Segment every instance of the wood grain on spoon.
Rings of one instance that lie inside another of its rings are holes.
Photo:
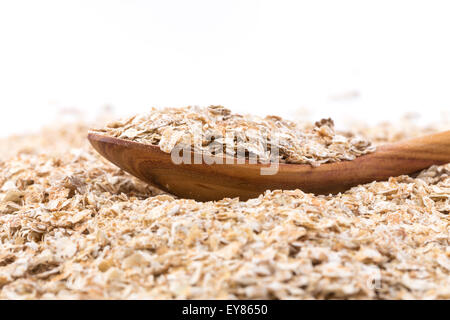
[[[300,189],[305,192],[319,194],[325,194],[342,192],[354,186],[374,181],[381,181],[404,174],[410,174],[426,168],[432,165],[438,165],[450,162],[450,131],[446,131],[389,145],[379,146],[375,152],[358,157],[354,160],[323,164],[315,169],[309,165],[297,164],[279,164],[278,172],[274,175],[260,175],[262,164],[173,164],[171,155],[160,150],[158,146],[148,145],[101,135],[94,133],[89,133],[88,138],[95,149],[104,157],[127,172],[156,187],[183,198],[190,198],[201,201],[218,200],[227,197],[238,197],[242,200],[256,197],[266,190],[285,189]]]

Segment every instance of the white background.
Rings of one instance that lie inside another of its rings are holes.
[[[107,103],[114,106],[118,115],[144,111],[150,107],[221,104],[240,112],[288,115],[300,108],[313,108],[316,116],[345,117],[349,115],[371,122],[396,118],[408,111],[423,113],[429,120],[442,117],[441,110],[450,110],[450,1],[283,1],[243,0],[239,1],[191,0],[132,1],[0,0],[0,136],[35,129],[53,120],[62,109],[79,109],[91,116]]]

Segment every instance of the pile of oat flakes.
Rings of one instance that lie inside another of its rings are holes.
[[[233,113],[222,106],[211,106],[204,108],[190,106],[183,108],[152,109],[148,114],[141,114],[119,120],[112,121],[102,128],[90,130],[92,132],[117,138],[148,144],[158,145],[162,151],[169,153],[176,147],[187,147],[193,151],[211,156],[220,154],[233,157],[240,156],[249,158],[253,157],[256,161],[265,162],[272,160],[289,163],[308,164],[315,166],[325,163],[346,160],[353,160],[357,157],[374,151],[375,147],[363,136],[349,132],[345,133],[335,133],[334,122],[330,119],[323,119],[310,126],[302,126],[295,122],[286,120],[276,116],[267,116],[263,118],[252,115],[242,115]]]
[[[261,299],[347,298],[354,299],[402,299],[413,298],[450,299],[450,249],[449,244],[450,214],[450,165],[432,167],[415,177],[403,176],[359,186],[337,196],[316,196],[297,190],[267,192],[258,198],[243,202],[233,199],[202,203],[191,200],[179,199],[151,188],[102,159],[88,144],[85,138],[89,126],[82,123],[44,129],[37,134],[0,140],[0,298],[5,299],[63,299],[67,298],[176,299],[252,298]],[[442,126],[422,128],[406,123],[356,129],[378,144],[440,130]]]

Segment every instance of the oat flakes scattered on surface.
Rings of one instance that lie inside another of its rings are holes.
[[[60,128],[46,129],[38,134],[0,140],[0,299],[65,299],[69,298],[170,299],[238,299],[242,298],[279,299],[314,299],[337,298],[362,299],[450,299],[450,165],[429,168],[416,177],[403,176],[355,187],[345,193],[334,196],[315,196],[298,190],[272,191],[246,202],[230,199],[205,203],[175,198],[151,188],[102,159],[86,142],[87,125],[79,124]],[[385,126],[363,130],[366,135],[379,143],[397,139],[389,135],[398,125],[386,131]],[[422,131],[417,127],[405,134],[420,135]]]
[[[149,144],[159,145],[162,151],[170,153],[176,145],[183,146],[188,146],[193,150],[211,155],[221,153],[235,158],[240,149],[242,154],[246,153],[248,157],[255,156],[262,162],[270,160],[272,155],[282,162],[310,164],[314,166],[318,166],[323,163],[354,159],[358,156],[375,151],[375,147],[366,139],[359,135],[349,133],[345,136],[335,132],[333,120],[325,118],[309,127],[302,127],[297,123],[285,120],[276,116],[268,116],[264,118],[248,115],[234,114],[229,110],[221,106],[211,106],[207,108],[193,107],[179,108],[153,109],[147,114],[133,116],[125,119],[111,122],[103,128],[91,131],[118,138]],[[276,147],[278,151],[278,155],[271,153]]]

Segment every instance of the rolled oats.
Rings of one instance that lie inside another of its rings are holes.
[[[276,116],[268,116],[264,118],[248,115],[234,114],[229,110],[221,106],[211,106],[207,108],[192,107],[180,108],[152,109],[150,113],[111,122],[103,128],[90,130],[93,132],[147,144],[158,145],[163,152],[170,153],[176,145],[187,146],[193,151],[209,155],[215,155],[219,153],[234,157],[238,155],[241,147],[247,157],[254,157],[262,162],[271,160],[272,155],[282,162],[310,164],[314,166],[318,166],[323,163],[347,160],[352,160],[361,155],[372,152],[376,149],[368,140],[359,135],[347,132],[345,136],[335,132],[333,120],[324,118],[313,125],[303,126],[295,122],[289,121]],[[275,149],[279,153],[271,155]]]
[[[317,196],[297,190],[274,190],[244,202],[234,199],[203,203],[185,199],[178,199],[148,186],[102,159],[86,142],[87,125],[81,124],[43,129],[39,134],[7,138],[0,143],[0,299],[224,299],[325,299],[334,298],[359,299],[450,299],[450,255],[449,244],[450,218],[450,164],[431,167],[414,177],[402,176],[358,186],[338,195]],[[440,129],[438,123],[431,130],[407,125],[383,125],[371,128],[355,128],[378,144]],[[151,122],[154,127],[167,127],[172,118],[163,117]],[[214,115],[229,116],[228,110],[216,108],[209,111]],[[111,123],[109,128],[122,128],[125,123]],[[125,135],[138,137],[140,133],[130,130]],[[328,127],[321,134],[330,135]]]

